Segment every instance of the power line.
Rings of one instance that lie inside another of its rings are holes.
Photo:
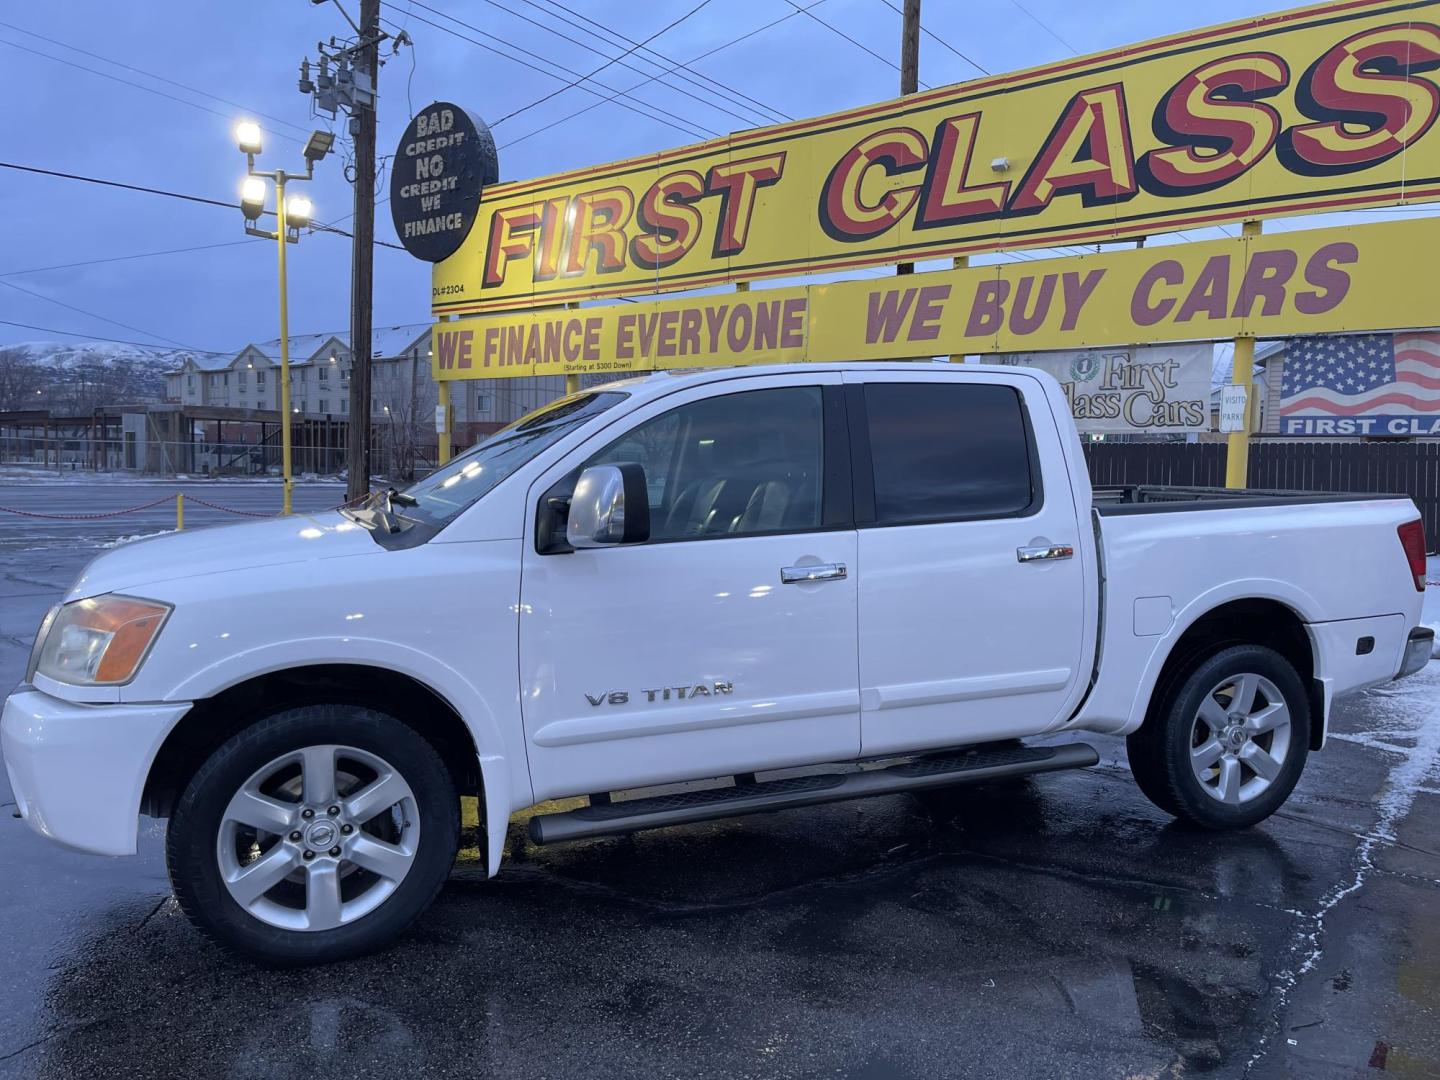
[[[59,57],[38,50],[29,46],[0,37],[0,43],[29,54],[78,69],[166,99],[193,108],[218,116],[226,115],[214,109],[117,76]]]
[[[782,120],[794,119],[789,114],[756,98],[729,84],[691,67],[689,62],[678,63],[683,73],[679,76],[696,85],[700,85],[688,77],[693,75],[714,87],[725,90],[738,103],[747,103]],[[634,44],[634,39],[567,6],[557,0],[545,0],[547,7],[552,9],[557,8],[570,14],[626,44]],[[662,63],[675,64],[674,58],[647,46],[641,52],[658,59],[649,61],[658,66]],[[529,6],[542,10],[534,0],[520,0]],[[551,11],[552,16],[573,25],[578,25]]]
[[[496,126],[549,100],[591,79],[617,62],[629,56],[695,15],[709,4],[712,0],[701,0],[698,4],[642,41],[637,43],[618,56],[605,62],[590,72],[567,84],[503,116],[491,126]]]
[[[693,57],[684,63],[691,65],[766,31],[801,14],[809,15],[812,10],[824,4],[827,0],[812,0],[812,2],[802,7],[792,3],[792,7],[796,9],[784,15],[733,39]]]
[[[953,46],[948,42],[932,31],[922,22],[920,28],[922,33],[983,74],[990,75],[990,71]],[[881,0],[885,5],[898,14],[903,15],[903,10],[891,0]]]
[[[164,196],[171,198],[230,209],[237,208],[237,205],[205,197],[169,191],[162,189],[47,169],[15,163],[0,161],[0,167],[42,175],[85,182],[98,185]]]
[[[163,350],[155,344],[124,339],[112,338],[9,320],[0,319],[0,325],[9,326],[72,337],[98,342],[130,345],[150,350],[173,351],[175,350]],[[215,356],[237,355],[240,349],[232,352],[187,348],[186,352]]]
[[[1039,18],[1017,0],[1010,0],[1011,4],[1044,30],[1048,34],[1073,54],[1078,54],[1078,50],[1061,36],[1045,22]]]
[[[563,81],[563,77],[545,68],[462,33],[449,26],[433,21],[411,11],[407,15],[407,20],[411,18],[423,24],[550,78]],[[702,139],[717,133],[686,119],[683,123],[673,116],[646,110],[662,108],[638,99],[632,101],[619,101],[618,105],[643,117],[671,127],[689,136]],[[481,35],[569,74],[577,76],[581,73],[535,52],[481,31],[475,31]],[[581,89],[600,97],[600,92],[582,85]],[[382,21],[392,26],[399,25],[387,17],[382,17]]]
[[[679,63],[678,76],[695,86],[705,89],[692,75],[705,83],[731,95],[730,100],[743,106],[753,106],[762,113],[768,113],[778,120],[789,120],[794,118],[782,110],[763,102],[731,85],[690,67],[688,63]],[[580,24],[548,9],[559,9],[577,18],[625,44],[635,44],[634,39],[555,0],[545,0],[547,7],[542,7],[533,0],[519,0],[528,6],[544,12],[568,25],[584,30]],[[676,64],[675,59],[647,46],[642,50],[648,62],[657,64]]]
[[[98,76],[227,120],[234,119],[230,114],[165,92],[67,59],[49,54],[28,46],[0,37],[0,44]],[[294,136],[283,133],[276,133],[279,138],[301,145],[305,141]]]
[[[408,17],[517,64],[535,71],[549,78],[563,81],[563,77],[536,64],[501,50],[458,31],[451,27],[411,12]],[[668,116],[647,111],[660,108],[643,101],[635,102],[619,101],[620,106],[648,119],[676,129],[693,138],[703,139],[718,134],[711,129],[692,126],[690,121],[679,122],[673,114]],[[582,74],[538,54],[507,42],[500,42],[562,71],[577,75]],[[589,87],[580,86],[586,92],[601,98],[600,92]],[[381,20],[392,26],[399,25],[386,16]],[[483,36],[498,41],[502,40],[480,31]]]
[[[45,272],[79,268],[88,266],[168,255],[244,245],[258,242],[257,237],[248,239],[126,255],[93,259],[76,262],[0,272],[0,278],[26,276]]]
[[[104,322],[163,341],[182,348],[190,347],[175,340],[123,322],[109,318],[20,286],[12,282],[0,280],[0,285],[32,297],[49,302],[94,319]]]
[[[0,167],[25,172],[160,196],[201,204],[231,209],[240,209],[239,204],[214,199],[206,197],[151,187],[15,163],[0,161]],[[331,233],[353,239],[352,233],[323,222],[311,222],[311,228],[316,231]],[[375,240],[376,245],[404,251],[402,246],[383,241]],[[261,213],[273,216],[273,211],[266,210]]]
[[[822,19],[811,11],[809,7],[803,7],[794,0],[786,0],[798,13],[802,13],[820,25],[896,71],[900,70],[899,66],[887,57],[873,50],[834,25]],[[929,90],[930,85],[920,80],[919,84]]]
[[[710,95],[707,99],[684,87],[668,83],[663,84],[668,88],[702,104],[734,118],[749,126],[755,125],[755,115],[762,115],[762,123],[774,122],[768,117],[758,113],[752,108],[747,109],[748,115],[733,111],[728,105],[737,104],[746,107],[744,103],[722,97],[712,90],[693,80],[688,81]],[[483,0],[487,4],[605,59],[611,58],[608,53],[581,39],[568,35],[497,0]],[[414,5],[476,32],[482,32],[476,27],[419,0],[410,0]],[[650,75],[645,69],[617,58],[618,65],[641,75]],[[656,75],[657,82],[665,77]],[[716,104],[717,100],[726,104]]]
[[[757,35],[826,2],[826,0],[814,0],[807,7],[798,9],[780,17],[735,38],[718,45],[683,62],[685,64],[694,64]],[[500,145],[501,149],[515,145],[543,132],[583,115],[610,99],[602,99],[587,106]],[[630,87],[632,91],[644,83]],[[647,82],[658,76],[651,75]]]
[[[304,127],[275,116],[251,109],[247,106],[177,81],[79,47],[8,22],[0,20],[0,25],[29,36],[92,58],[114,66],[210,99],[301,132],[308,137],[309,131]],[[103,72],[93,72],[98,75],[109,77]]]

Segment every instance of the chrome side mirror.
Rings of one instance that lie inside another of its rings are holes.
[[[575,550],[643,542],[650,536],[649,502],[643,467],[634,463],[592,466],[582,471],[570,501],[565,539]]]

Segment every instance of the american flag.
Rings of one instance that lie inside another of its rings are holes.
[[[1393,414],[1440,414],[1440,332],[1307,337],[1292,339],[1286,351],[1281,391],[1280,414],[1321,413],[1334,416]]]

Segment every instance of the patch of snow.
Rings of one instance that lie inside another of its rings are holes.
[[[1397,842],[1397,830],[1410,811],[1418,795],[1429,790],[1440,774],[1440,665],[1432,662],[1424,670],[1389,689],[1366,693],[1374,705],[1370,711],[1389,726],[1356,733],[1331,735],[1335,738],[1398,756],[1399,760],[1390,770],[1377,799],[1378,818],[1368,834],[1360,836],[1350,874],[1324,894],[1316,911],[1306,917],[1295,946],[1304,956],[1294,971],[1280,974],[1275,1015],[1280,1016],[1300,979],[1314,970],[1322,956],[1326,917],[1338,904],[1363,888],[1374,871],[1376,850]],[[1246,1076],[1268,1051],[1268,1033],[1243,1069]]]
[[[0,485],[37,484],[50,484],[70,482],[93,483],[102,479],[107,485],[115,483],[160,483],[164,478],[128,472],[100,472],[82,469],[58,471],[53,467],[15,465],[0,466]]]
[[[167,529],[151,533],[123,536],[110,541],[104,542],[98,545],[101,549],[112,549],[130,543],[170,534],[176,530]]]

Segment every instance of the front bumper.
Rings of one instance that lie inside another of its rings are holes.
[[[29,687],[21,687],[6,700],[0,720],[0,750],[20,814],[35,831],[71,849],[94,854],[121,855],[135,854],[140,801],[148,771],[166,735],[191,707],[190,703],[143,705],[83,705],[64,701]]]
[[[1403,678],[1419,671],[1425,667],[1432,657],[1435,635],[1435,631],[1428,627],[1418,627],[1411,630],[1408,636],[1401,666],[1396,678]]]

